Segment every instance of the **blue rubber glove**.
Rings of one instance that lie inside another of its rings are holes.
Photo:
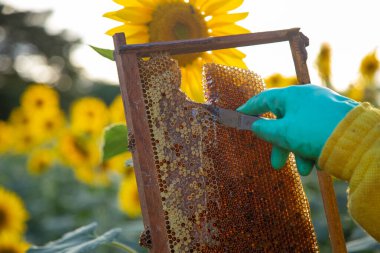
[[[271,159],[272,166],[276,169],[282,168],[285,165],[290,151],[296,155],[296,162],[298,170],[301,175],[308,175],[312,169],[320,154],[325,143],[335,128],[348,112],[358,105],[358,102],[342,96],[328,89],[314,85],[308,84],[309,85],[291,86],[286,88],[270,89],[263,92],[258,95],[253,97],[237,109],[239,112],[250,115],[259,115],[266,112],[272,112],[276,115],[277,119],[262,119],[253,123],[252,130],[259,137],[273,144]]]

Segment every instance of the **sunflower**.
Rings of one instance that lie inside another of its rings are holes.
[[[80,136],[76,135],[70,131],[66,131],[59,139],[58,146],[58,151],[62,162],[74,168],[91,167],[97,166],[100,162],[100,153],[98,140],[87,136]]]
[[[283,76],[283,75],[279,73],[275,73],[268,77],[264,80],[267,89],[268,88],[273,88],[286,87],[292,85],[294,85],[298,83],[297,77],[293,76],[289,77]]]
[[[26,253],[29,247],[29,244],[22,239],[19,235],[11,233],[0,233],[0,253]]]
[[[109,35],[122,32],[126,35],[126,39],[129,44],[190,39],[246,33],[250,31],[234,23],[247,17],[248,13],[228,13],[241,5],[244,0],[134,0],[113,0],[118,4],[123,5],[122,9],[104,14],[105,17],[110,18],[123,23],[123,25],[113,28],[106,32]],[[201,71],[202,67],[205,62],[213,62],[226,65],[232,65],[243,68],[247,68],[242,59],[246,56],[241,52],[235,49],[226,49],[210,52],[198,53],[174,56],[177,60],[182,72],[182,82],[181,89],[192,99],[199,102],[204,102],[204,96],[201,81]]]
[[[119,208],[129,216],[133,218],[140,216],[141,212],[140,204],[137,187],[136,179],[133,173],[123,178],[121,183],[118,196],[119,200]]]
[[[109,185],[110,181],[109,175],[107,171],[102,170],[102,168],[97,166],[93,167],[87,166],[83,166],[85,167],[78,167],[74,169],[75,176],[77,180],[88,185],[95,186],[105,186]]]
[[[349,85],[349,87],[343,92],[343,96],[344,95],[357,101],[363,101],[365,96],[366,86],[364,82],[360,80],[356,82]]]
[[[51,110],[45,113],[39,114],[35,114],[32,121],[31,122],[31,131],[39,138],[41,142],[50,140],[54,138],[64,129],[65,123],[65,119],[64,112],[57,108],[55,110]]]
[[[331,48],[329,44],[325,43],[324,42],[321,46],[320,51],[315,62],[315,65],[318,71],[320,77],[327,87],[330,87],[331,83]]]
[[[43,173],[49,169],[53,164],[55,156],[54,157],[54,153],[51,149],[45,148],[40,148],[33,151],[28,158],[27,167],[29,172],[34,175],[39,175]]]
[[[20,154],[24,154],[27,153],[34,148],[40,143],[40,138],[33,133],[28,129],[20,127],[16,127],[13,131],[14,144],[11,149],[16,153]]]
[[[12,148],[15,152],[22,153],[27,152],[39,144],[46,141],[53,139],[63,128],[65,124],[65,120],[64,113],[58,108],[52,108],[44,110],[36,111],[32,113],[23,107],[18,107],[12,110],[9,121],[12,128],[13,135],[14,139],[14,145]]]
[[[86,97],[75,101],[71,107],[70,115],[71,117],[71,122],[73,131],[77,134],[100,135],[104,128],[109,122],[108,116],[108,112],[107,107],[104,102],[100,99],[92,97]]]
[[[379,60],[377,57],[377,53],[375,49],[373,52],[371,52],[364,57],[361,62],[360,67],[359,69],[362,76],[371,80],[373,79],[377,70],[379,70],[380,64]]]
[[[14,233],[19,234],[24,232],[25,228],[25,223],[28,217],[28,214],[20,197],[15,194],[15,193],[8,191],[0,186],[0,233]]]
[[[9,151],[10,148],[13,141],[12,133],[12,129],[9,124],[5,122],[0,120],[0,154]]]
[[[101,166],[103,169],[103,170],[115,172],[120,174],[124,175],[126,174],[128,170],[132,168],[128,163],[127,161],[129,161],[132,159],[132,155],[131,152],[125,152],[114,156],[107,160],[102,163]]]
[[[48,86],[44,84],[34,84],[29,86],[24,92],[21,97],[21,107],[28,113],[44,112],[55,109],[59,107],[59,99],[58,94],[55,90]]]
[[[124,123],[124,125],[126,121],[125,118],[123,103],[121,95],[119,95],[115,97],[109,108],[110,114],[110,119],[111,123]]]

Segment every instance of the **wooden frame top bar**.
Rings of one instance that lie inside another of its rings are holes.
[[[119,49],[118,54],[128,53],[134,53],[141,57],[147,57],[154,53],[167,52],[172,55],[202,52],[214,50],[230,48],[272,43],[285,41],[289,41],[292,36],[299,33],[300,28],[293,28],[289,29],[264,32],[250,33],[246,34],[225,36],[204,38],[198,39],[161,42],[148,43],[142,44],[122,45]]]

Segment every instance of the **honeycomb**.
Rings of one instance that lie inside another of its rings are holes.
[[[270,159],[271,145],[257,138],[249,131],[240,131],[222,126],[215,122],[209,112],[190,100],[179,89],[181,82],[181,75],[177,62],[166,55],[156,55],[147,60],[139,59],[139,68],[145,106],[148,119],[155,164],[158,176],[157,180],[159,187],[170,252],[200,252],[204,253],[243,252],[319,252],[310,216],[309,206],[296,170],[294,158],[291,156],[285,167],[278,172],[271,168]],[[261,78],[251,71],[213,64],[209,64],[204,66],[204,85],[208,103],[229,109],[235,109],[249,98],[263,90],[264,86]]]

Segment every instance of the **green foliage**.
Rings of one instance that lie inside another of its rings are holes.
[[[105,129],[104,133],[103,140],[102,152],[103,156],[102,160],[105,161],[117,155],[125,152],[128,151],[128,140],[127,138],[128,134],[128,130],[126,126],[122,124],[113,124]]]
[[[373,241],[369,244],[367,240],[361,241],[361,238],[369,237],[360,226],[353,220],[348,212],[347,205],[347,191],[348,183],[340,180],[334,180],[334,188],[338,206],[340,218],[342,223],[345,238],[349,252],[353,252],[370,253],[379,253],[380,244]],[[332,252],[328,231],[328,227],[324,211],[324,207],[316,173],[315,169],[308,177],[301,177],[302,183],[310,205],[312,220],[317,238],[318,244],[321,252]]]
[[[368,236],[363,237],[363,238],[348,242],[347,244],[347,248],[349,252],[364,252],[362,251],[369,252],[368,249],[376,249],[380,250],[380,245],[377,241],[372,238]]]
[[[91,252],[99,246],[104,244],[113,242],[118,235],[120,234],[121,230],[116,228],[109,231],[99,236],[95,236],[96,223],[92,223],[92,224],[79,228],[74,231],[70,232],[66,234],[60,239],[56,241],[50,243],[45,246],[39,247],[33,246],[27,253],[63,253],[67,252],[74,253],[80,253]]]
[[[0,185],[18,194],[23,200],[27,209],[30,214],[30,218],[27,224],[26,240],[33,245],[43,245],[49,241],[54,241],[68,231],[72,231],[76,228],[95,221],[99,224],[97,230],[101,232],[106,231],[118,227],[122,229],[122,233],[118,236],[118,241],[128,245],[141,252],[146,252],[143,248],[139,247],[138,240],[139,236],[144,229],[143,224],[141,219],[131,219],[120,211],[118,207],[117,196],[120,178],[115,175],[109,187],[99,187],[89,186],[79,182],[74,177],[74,170],[56,165],[40,176],[33,176],[28,173],[25,167],[25,156],[0,156]],[[111,247],[102,246],[91,252],[98,253],[120,253],[124,251]]]
[[[114,50],[106,49],[101,48],[90,45],[91,48],[93,49],[102,56],[113,61],[114,61]]]

